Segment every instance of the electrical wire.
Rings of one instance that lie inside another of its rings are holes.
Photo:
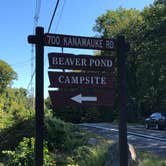
[[[38,23],[40,13],[41,5],[41,0],[36,0],[35,11],[34,17],[33,20],[34,18],[33,25],[33,35],[35,33],[35,29]],[[33,67],[34,53],[34,44],[32,44],[31,47],[31,66],[32,70],[31,73],[31,77],[27,87],[27,91],[28,90],[30,85],[32,84],[33,78],[35,74],[36,69],[35,68],[33,72]],[[32,90],[32,87],[31,88]]]
[[[35,11],[34,22],[33,33],[34,35],[35,27],[37,26],[39,17],[41,2],[41,0],[40,0],[38,4],[37,1],[37,0],[36,1],[36,10],[35,8],[36,13]],[[54,18],[59,4],[59,0],[57,0],[57,1],[53,14],[49,25],[48,32],[49,34],[52,24]],[[28,90],[30,86],[32,81],[33,81],[34,76],[36,72],[36,68],[31,76],[31,78],[27,87],[27,91]],[[60,19],[61,18],[64,7],[65,2],[64,1],[62,8],[62,10],[60,16],[59,21]],[[34,46],[32,43],[32,48],[31,53],[34,54]],[[57,26],[58,28],[58,25]]]
[[[40,12],[41,6],[41,0],[36,0],[35,14],[34,19],[34,26],[33,30],[35,30],[36,25],[37,26]]]
[[[53,20],[57,10],[59,2],[59,0],[57,0],[57,2],[52,16],[48,29],[48,33],[49,33],[52,25]]]
[[[55,32],[56,32],[60,23],[60,22],[63,12],[65,4],[66,1],[64,0],[63,3],[60,15],[57,22],[58,22],[56,28],[55,27]]]
[[[62,6],[61,9],[58,10],[61,10],[58,18],[57,24],[54,32],[56,33],[58,27],[60,22],[60,20],[62,16],[62,14],[64,9],[65,3],[66,1],[64,0],[63,2],[61,1],[61,3],[62,5],[61,5]],[[53,18],[53,15],[55,17],[55,13],[57,9],[57,7],[60,7],[59,5],[60,5],[59,2],[57,1],[56,5],[54,10],[54,14],[52,15],[52,18]],[[45,57],[45,62],[47,62],[47,57]],[[50,30],[48,29],[48,34]],[[58,4],[57,3],[58,3]],[[58,5],[58,6],[57,6]],[[46,63],[45,64],[46,64]]]
[[[31,78],[27,87],[27,91],[29,89],[29,85],[30,86],[34,76],[36,72],[36,69],[35,69],[31,77]]]
[[[28,64],[31,60],[31,58],[28,59],[23,61],[22,61],[12,64],[11,65],[11,66],[15,66]],[[34,59],[34,58],[33,57],[33,59]]]

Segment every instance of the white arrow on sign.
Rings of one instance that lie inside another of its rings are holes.
[[[97,97],[93,96],[82,96],[82,94],[78,94],[80,95],[77,95],[71,98],[70,99],[78,103],[82,103],[82,101],[97,101]]]

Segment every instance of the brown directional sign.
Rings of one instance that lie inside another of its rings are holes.
[[[110,74],[109,75],[107,74],[88,73],[87,73],[69,72],[48,72],[50,83],[50,87],[78,87],[78,86],[82,87],[86,87],[107,88],[112,88],[112,78]]]
[[[63,53],[50,53],[48,54],[49,60],[49,68],[52,69],[70,69],[87,70],[96,70],[94,71],[100,70],[104,70],[108,71],[112,70],[113,64],[113,58],[109,56],[98,56],[82,55],[78,55]]]
[[[70,35],[54,34],[45,34],[44,37],[44,45],[47,46],[63,47],[72,48],[79,48],[88,49],[105,50],[115,50],[116,48],[115,39],[110,39],[96,38],[92,37],[74,36]]]
[[[76,91],[72,92],[68,91],[63,92],[59,91],[49,91],[49,93],[53,107],[55,108],[61,106],[96,106],[104,105],[107,106],[111,106],[113,103],[113,93],[109,91],[104,92],[102,91],[97,92],[81,91]]]

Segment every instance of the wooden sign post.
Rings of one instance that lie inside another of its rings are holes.
[[[40,27],[37,27],[36,30],[36,35],[34,36],[29,36],[28,38],[28,42],[34,44],[35,42],[36,60],[36,71],[35,96],[36,96],[35,101],[35,142],[35,166],[42,166],[43,164],[43,148],[44,130],[44,28]]]
[[[119,36],[117,39],[117,47],[118,65],[118,73],[119,91],[119,101],[120,105],[119,118],[119,144],[120,162],[120,166],[128,166],[128,151],[127,134],[127,119],[126,102],[127,98],[126,91],[126,85],[125,68],[125,61],[126,57],[125,56],[125,52],[128,51],[129,47],[129,45],[125,43],[125,39],[123,36]]]
[[[119,89],[120,108],[119,119],[119,139],[120,161],[120,166],[128,166],[128,153],[127,134],[127,130],[126,121],[127,123],[126,103],[125,70],[125,53],[127,50],[128,46],[125,42],[124,37],[119,37],[116,39],[104,39],[100,38],[76,36],[56,34],[44,34],[44,28],[40,27],[36,27],[36,34],[28,36],[28,42],[36,45],[36,88],[35,86],[36,94],[36,104],[35,111],[36,115],[35,136],[35,166],[43,166],[43,155],[44,111],[44,46],[75,48],[103,50],[117,51],[118,59],[118,67]],[[106,73],[111,71],[113,66],[113,62],[112,58],[108,56],[96,57],[89,56],[68,54],[56,53],[49,53],[49,69],[65,69],[84,70],[93,71],[89,73],[83,72],[70,72],[66,73],[62,72],[49,72],[50,83],[50,87],[54,87],[61,88],[69,87],[76,88],[74,87],[89,88],[93,87],[96,88],[100,88],[100,91],[91,89],[93,91],[87,91],[85,88],[85,91],[81,90],[65,91],[49,91],[50,97],[54,106],[61,105],[73,105],[84,106],[113,105],[112,79],[110,74]],[[94,73],[94,71],[105,71],[105,74]],[[107,87],[107,90],[103,89]]]

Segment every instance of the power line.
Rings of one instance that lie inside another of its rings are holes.
[[[59,1],[60,0],[57,0],[57,1],[53,14],[49,25],[48,32],[49,33],[51,28],[54,17],[58,7]]]
[[[31,78],[27,87],[28,90],[29,88],[29,87],[32,81],[36,71],[35,69],[33,73],[31,76]]]
[[[21,61],[10,65],[13,66],[24,65],[30,62],[31,60],[31,58],[28,59],[23,61]],[[34,59],[34,58],[33,57],[33,59]]]
[[[54,11],[53,15],[52,16],[52,20],[51,18],[50,24],[48,30],[48,34],[50,32],[51,26],[56,13],[59,3],[59,1],[57,1]],[[60,19],[62,15],[65,4],[65,0],[63,2],[63,3],[59,17],[57,22],[58,22],[56,26],[55,31],[55,33],[57,29],[60,21]],[[47,57],[45,57],[45,61],[47,61]]]
[[[33,34],[35,29],[35,28],[37,25],[39,17],[40,9],[39,5],[40,7],[41,5],[41,0],[40,0],[38,4],[37,1],[37,0],[36,1],[36,10],[35,8],[36,13],[35,11],[34,21]],[[49,25],[48,32],[49,34],[52,24],[54,18],[58,7],[59,1],[60,0],[57,0],[57,1],[53,14]],[[28,90],[29,87],[32,83],[32,81],[34,77],[36,70],[37,69],[35,69],[32,74],[31,77],[30,81],[27,87]],[[32,45],[31,54],[34,54],[34,45]],[[63,3],[63,7],[62,10],[63,12],[64,5]],[[32,64],[31,65],[32,67]]]
[[[37,26],[40,12],[41,6],[41,0],[36,0],[35,14],[34,19],[34,26],[33,30],[35,30],[36,25]]]
[[[55,29],[55,33],[56,32],[60,23],[60,22],[63,12],[65,4],[66,1],[64,0],[63,3],[60,15],[58,19],[58,21],[57,25]]]
[[[35,74],[35,71],[37,71],[33,69],[34,67],[34,46],[32,43],[31,48],[31,77],[27,87],[27,91],[28,90],[30,85],[31,85],[31,91],[33,97],[34,95],[33,80],[33,78]],[[41,5],[41,0],[36,0],[35,11],[33,25],[33,34],[35,33],[35,29],[38,23],[40,13]]]

